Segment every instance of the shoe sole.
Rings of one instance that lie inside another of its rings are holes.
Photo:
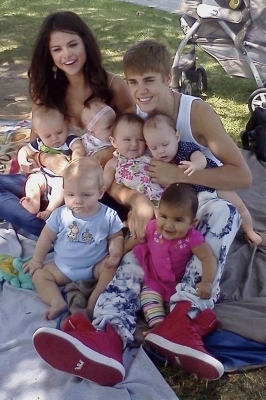
[[[181,366],[184,370],[190,374],[196,374],[199,379],[203,379],[214,380],[218,379],[222,376],[224,372],[224,368],[222,364],[216,359],[212,356],[192,348],[171,342],[164,338],[153,333],[149,333],[144,340],[149,343],[151,347],[157,350],[159,354],[164,355],[168,361],[172,363]]]
[[[107,357],[91,349],[70,335],[62,331],[51,328],[39,328],[34,334],[32,339],[34,347],[38,353],[48,364],[57,369],[79,377],[99,384],[103,386],[112,386],[122,381],[125,375],[125,370],[122,364],[112,358]]]

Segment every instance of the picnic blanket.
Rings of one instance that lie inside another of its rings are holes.
[[[12,120],[0,120],[0,174],[14,174],[19,172],[19,167],[16,161],[16,155],[18,150],[25,144],[29,142],[30,135],[31,129],[31,120],[14,121]]]
[[[0,329],[1,333],[0,354],[1,365],[0,378],[0,399],[11,398],[18,400],[34,400],[38,397],[42,400],[56,400],[77,398],[81,400],[92,399],[149,400],[169,400],[177,398],[141,347],[133,349],[127,349],[124,353],[124,360],[126,371],[126,377],[124,381],[113,388],[100,386],[53,369],[40,358],[32,346],[31,337],[35,330],[42,326],[56,327],[57,321],[45,321],[42,316],[46,306],[34,291],[12,287],[6,282],[0,284]],[[256,341],[261,344],[266,344],[266,241],[264,236],[263,245],[257,248],[247,242],[240,230],[230,249],[221,283],[222,298],[214,309],[218,318],[220,332],[228,332],[240,335],[244,339]],[[253,174],[253,183],[251,188],[237,191],[252,214],[255,229],[263,233],[266,231],[266,163],[259,162],[254,154],[247,151],[242,152]],[[9,224],[3,222],[0,226],[0,253],[23,258],[32,254],[35,243],[34,239],[14,230]],[[16,148],[26,142],[29,135],[29,125],[27,120],[20,123],[11,123],[0,131],[0,139],[3,144],[0,155],[11,156],[6,165],[12,165],[13,156]],[[10,140],[19,132],[23,135],[27,130],[28,136],[21,136],[21,140]],[[0,173],[9,173],[10,169],[3,167]]]
[[[54,369],[44,362],[35,350],[32,344],[32,335],[39,328],[44,326],[56,328],[58,320],[47,321],[43,317],[44,310],[48,307],[41,300],[36,291],[13,287],[7,282],[0,282],[0,360],[2,368],[0,370],[0,399],[29,400],[69,400],[73,399],[84,400],[101,400],[105,399],[112,400],[151,400],[177,400],[176,396],[142,348],[133,348],[124,350],[123,359],[126,372],[125,380],[114,387],[104,387]],[[0,254],[6,253],[16,257],[24,258],[32,254],[36,241],[15,231],[10,224],[3,222],[0,226]],[[52,258],[52,253],[48,255],[48,259]]]

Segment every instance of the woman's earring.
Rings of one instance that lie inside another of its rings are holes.
[[[57,67],[55,64],[52,68],[52,70],[54,73],[54,79],[56,79],[57,75]]]

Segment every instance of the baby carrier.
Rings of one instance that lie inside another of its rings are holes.
[[[258,106],[266,109],[266,0],[181,0],[179,8],[182,13],[180,20],[181,27],[185,35],[178,48],[173,62],[171,86],[183,93],[192,94],[192,83],[196,83],[199,94],[207,90],[207,77],[205,69],[196,67],[196,56],[195,49],[197,45],[217,60],[229,75],[254,79],[258,88],[249,96],[248,105],[251,112]],[[190,50],[187,54],[183,54],[186,45],[190,45]]]

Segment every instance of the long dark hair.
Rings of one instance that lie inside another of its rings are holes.
[[[68,85],[68,81],[64,72],[58,68],[56,78],[54,80],[54,73],[52,69],[54,64],[49,47],[50,37],[52,32],[58,31],[76,34],[83,39],[86,55],[86,60],[83,69],[85,82],[89,85],[93,93],[88,100],[87,98],[85,103],[95,97],[99,97],[109,105],[112,98],[112,93],[108,86],[107,79],[107,74],[102,65],[102,59],[100,50],[96,40],[92,32],[85,22],[76,14],[68,11],[67,11],[62,12],[55,12],[47,16],[44,20],[41,26],[33,48],[31,61],[28,73],[30,82],[29,87],[30,95],[34,103],[40,104],[57,109],[67,116],[67,105],[65,101],[66,89]]]

